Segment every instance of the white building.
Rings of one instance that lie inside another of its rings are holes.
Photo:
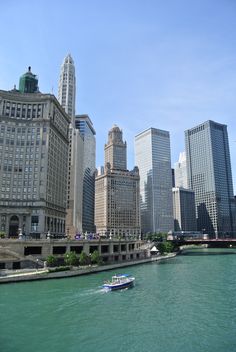
[[[141,227],[143,233],[152,232],[168,232],[174,229],[173,217],[172,196],[172,175],[170,153],[170,141],[169,132],[154,128],[150,128],[137,135],[135,138],[135,164],[138,166],[140,174],[141,216]]]
[[[185,152],[181,152],[179,156],[179,158],[178,162],[176,162],[174,167],[175,183],[175,187],[182,187],[187,189],[188,188],[187,169],[186,158],[186,154]]]
[[[68,190],[67,203],[66,232],[73,237],[78,232],[82,232],[82,213],[83,185],[83,166],[84,146],[82,137],[78,130],[75,129],[75,107],[76,85],[75,69],[74,62],[70,54],[68,54],[63,61],[60,74],[58,94],[58,99],[61,105],[71,118],[71,122],[69,134],[70,136],[70,144],[68,164],[69,164],[68,171],[68,181],[67,186]]]
[[[74,62],[70,54],[68,54],[63,61],[61,68],[60,75],[58,93],[58,100],[67,113],[68,115],[72,117],[72,126],[74,126],[75,106],[76,88],[76,84],[75,69]]]

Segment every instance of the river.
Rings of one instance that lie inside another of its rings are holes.
[[[135,266],[115,271],[130,273],[136,277],[136,284],[134,288],[113,292],[104,292],[100,287],[104,280],[108,279],[116,272],[110,271],[79,277],[55,280],[6,284],[0,286],[0,348],[1,352],[116,352],[232,352],[236,351],[236,249],[197,249],[187,251],[173,259],[160,263],[152,263]]]

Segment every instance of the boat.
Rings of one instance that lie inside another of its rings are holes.
[[[112,290],[116,290],[121,289],[132,287],[134,285],[135,277],[133,277],[128,274],[120,274],[112,276],[112,277],[111,281],[105,281],[102,287],[106,289]]]

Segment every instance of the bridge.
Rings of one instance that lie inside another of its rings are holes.
[[[210,247],[216,247],[220,248],[220,247],[224,248],[231,247],[236,247],[236,238],[221,238],[215,239],[217,238],[211,239],[206,239],[196,238],[194,239],[181,238],[177,239],[169,240],[170,242],[179,246],[186,245],[199,245],[206,244]]]

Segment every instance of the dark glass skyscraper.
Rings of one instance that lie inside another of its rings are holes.
[[[95,186],[96,156],[96,141],[95,137],[96,133],[91,120],[88,115],[84,114],[85,115],[75,115],[75,128],[79,130],[83,141],[83,192],[82,209],[83,207],[82,216],[82,226],[83,232],[95,232],[94,217]]]
[[[210,235],[214,237],[222,237],[228,235],[232,236],[235,230],[235,221],[233,211],[234,201],[230,156],[228,140],[227,126],[213,121],[208,121],[185,132],[185,137],[187,164],[188,180],[189,187],[195,191],[196,213],[198,230],[202,230]]]

